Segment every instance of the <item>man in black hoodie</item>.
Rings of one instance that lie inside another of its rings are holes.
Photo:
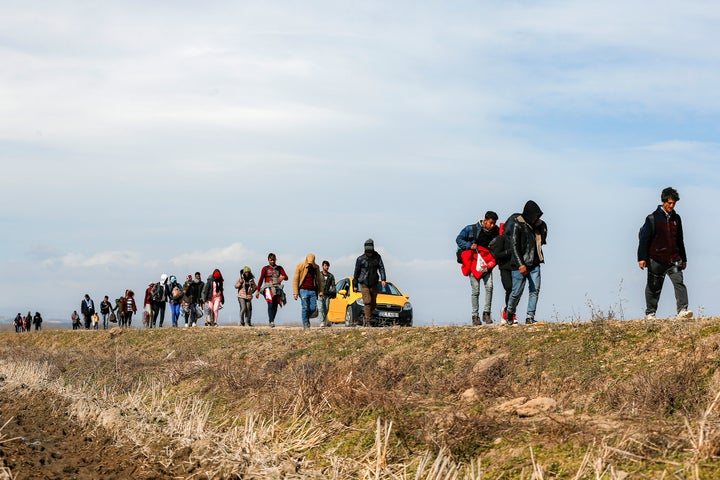
[[[541,246],[546,243],[547,229],[545,222],[541,220],[542,211],[535,201],[529,200],[525,204],[522,214],[518,213],[512,214],[505,224],[505,234],[511,239],[512,251],[511,265],[512,269],[512,291],[507,308],[507,325],[514,325],[518,322],[514,320],[516,309],[527,281],[529,284],[529,295],[526,319],[525,324],[535,324],[535,313],[541,284],[540,265],[545,262]]]

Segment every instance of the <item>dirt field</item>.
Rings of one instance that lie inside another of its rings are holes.
[[[0,398],[0,422],[5,425],[0,434],[0,464],[11,472],[14,480],[33,479],[152,479],[173,478],[171,474],[159,465],[151,465],[131,451],[115,447],[113,438],[103,433],[102,429],[89,433],[82,431],[67,415],[65,406],[46,395],[31,391],[27,388],[17,387],[14,391],[3,388]],[[0,478],[7,478],[7,474],[0,473]]]

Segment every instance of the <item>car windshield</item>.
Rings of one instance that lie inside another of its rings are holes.
[[[382,286],[381,282],[378,282],[378,292],[383,294],[396,295],[401,295],[401,292],[392,284],[388,282],[384,288]]]

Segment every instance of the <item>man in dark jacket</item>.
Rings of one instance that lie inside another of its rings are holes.
[[[386,285],[386,276],[383,262],[380,254],[375,251],[374,246],[374,240],[368,239],[364,245],[364,254],[357,258],[353,276],[354,278],[354,291],[358,291],[358,286],[361,293],[364,305],[364,318],[366,324],[371,321],[372,314],[376,307],[376,302],[378,291],[378,284],[380,281],[384,289]]]
[[[84,298],[81,303],[81,312],[83,316],[84,323],[85,329],[90,329],[91,319],[92,315],[95,313],[94,304],[93,300],[90,298],[89,294],[85,294]]]
[[[680,216],[675,211],[675,206],[680,198],[678,193],[674,188],[668,187],[661,192],[661,203],[654,212],[647,216],[644,224],[639,233],[638,264],[641,269],[648,269],[647,282],[645,291],[646,303],[646,319],[655,319],[659,299],[665,276],[669,276],[674,287],[676,300],[677,318],[692,318],[693,312],[688,310],[688,302],[687,289],[683,282],[683,271],[687,265],[687,258],[685,249],[682,224]]]
[[[463,228],[456,238],[456,243],[459,250],[476,250],[479,245],[487,249],[490,243],[499,233],[499,229],[497,225],[498,215],[492,211],[487,211],[483,220],[479,220],[477,223],[468,225]],[[480,325],[479,308],[480,281],[484,282],[485,292],[485,302],[481,321],[487,324],[492,324],[491,314],[493,287],[493,274],[491,269],[479,279],[472,274],[468,275],[470,280],[471,290],[472,325]]]
[[[547,229],[546,223],[540,219],[543,213],[535,201],[529,200],[525,205],[522,214],[518,213],[513,214],[505,223],[505,234],[511,239],[512,253],[511,263],[512,271],[512,290],[507,308],[507,325],[517,324],[515,317],[516,309],[525,286],[525,282],[529,283],[529,295],[526,319],[525,324],[535,324],[535,314],[541,283],[540,266],[544,261],[542,246],[546,243]]]

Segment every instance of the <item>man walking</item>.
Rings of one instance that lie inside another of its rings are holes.
[[[479,246],[488,249],[490,243],[499,233],[499,229],[496,225],[499,216],[494,211],[487,211],[483,219],[474,224],[468,225],[461,230],[456,239],[457,246],[460,251],[470,250],[476,252]],[[492,303],[493,286],[492,269],[483,274],[479,279],[471,273],[468,276],[470,280],[471,290],[472,326],[481,325],[479,314],[479,305],[480,283],[482,280],[485,290],[485,302],[482,317],[482,322],[488,324],[492,323],[491,313]]]
[[[84,324],[85,329],[90,329],[92,315],[95,313],[94,303],[92,299],[90,298],[89,294],[85,294],[84,298],[81,303],[81,312],[83,316]]]
[[[525,205],[522,213],[514,213],[505,223],[505,234],[511,239],[512,253],[511,265],[512,269],[512,290],[507,308],[507,320],[500,321],[509,325],[517,325],[515,318],[515,312],[526,283],[529,283],[529,296],[525,324],[531,324],[536,323],[535,316],[541,283],[540,265],[545,262],[541,246],[546,244],[547,232],[547,227],[540,217],[544,214],[536,202],[529,200]]]
[[[302,309],[301,312],[302,323],[305,330],[310,328],[310,316],[317,308],[317,302],[318,296],[323,297],[323,281],[319,267],[315,262],[315,254],[308,254],[304,262],[297,265],[294,275],[293,282],[293,294],[295,301],[300,297]]]
[[[371,239],[367,239],[364,245],[364,253],[357,258],[353,276],[354,282],[353,290],[362,292],[362,298],[364,305],[364,321],[366,325],[371,324],[372,314],[376,307],[376,303],[379,281],[384,289],[386,285],[386,276],[383,262],[380,254],[375,251],[374,246],[374,241]]]
[[[323,295],[318,298],[318,313],[320,318],[321,326],[325,327],[329,327],[330,323],[327,318],[330,299],[335,298],[336,294],[336,288],[334,275],[329,272],[330,263],[325,259],[322,263],[322,270],[321,274],[323,287]]]
[[[655,320],[658,303],[666,274],[673,284],[676,298],[677,318],[692,318],[693,312],[688,310],[688,300],[687,289],[683,282],[683,272],[687,265],[687,260],[681,219],[675,210],[676,203],[680,200],[679,194],[673,187],[667,187],[661,191],[661,203],[654,212],[647,216],[644,224],[639,233],[639,242],[637,258],[640,269],[647,269],[647,282],[645,291],[646,305],[646,319]]]

